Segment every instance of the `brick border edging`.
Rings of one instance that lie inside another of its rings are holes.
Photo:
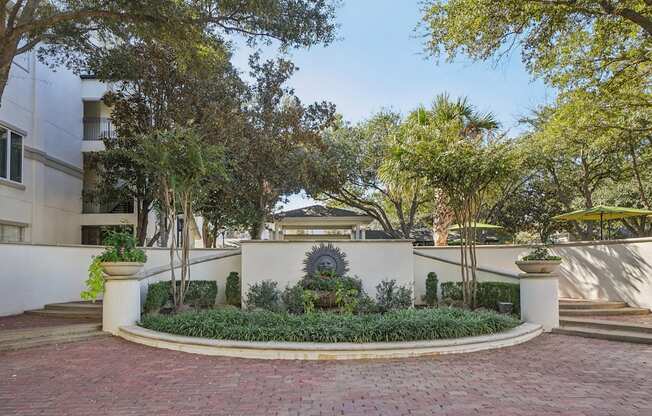
[[[489,335],[430,341],[383,343],[300,343],[278,342],[253,342],[218,340],[204,338],[180,336],[150,330],[136,326],[121,327],[117,335],[129,341],[157,348],[207,355],[255,359],[316,360],[378,359],[403,358],[448,354],[466,353],[512,346],[531,340],[544,332],[540,324],[524,323],[514,328],[500,333]]]

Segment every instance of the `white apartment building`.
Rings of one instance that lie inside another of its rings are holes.
[[[136,223],[133,201],[123,201],[110,204],[82,203],[82,190],[93,188],[95,173],[86,156],[88,152],[104,150],[102,137],[113,134],[109,117],[111,111],[100,101],[108,86],[91,78],[78,76],[61,67],[54,71],[39,62],[31,52],[15,58],[0,109],[0,242],[24,242],[40,244],[99,244],[102,231],[111,226]]]

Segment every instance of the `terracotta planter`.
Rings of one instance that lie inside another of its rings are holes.
[[[134,275],[140,271],[144,267],[144,263],[134,262],[102,262],[101,265],[102,268],[105,273],[110,276],[130,276]]]
[[[323,309],[327,309],[332,308],[336,306],[336,297],[334,291],[315,291],[315,293],[318,297],[315,307],[316,306]]]
[[[519,269],[526,273],[552,273],[556,271],[561,263],[561,260],[521,260],[514,263],[519,267]]]

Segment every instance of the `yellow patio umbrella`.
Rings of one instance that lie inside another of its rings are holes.
[[[652,211],[643,209],[599,205],[591,208],[570,212],[553,217],[554,220],[563,221],[600,221],[600,239],[603,240],[603,222],[617,219],[621,219],[635,217],[644,217],[652,215]]]

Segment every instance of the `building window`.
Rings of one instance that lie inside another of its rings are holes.
[[[23,154],[23,136],[15,132],[3,127],[0,127],[0,178],[8,179],[15,182],[22,183]]]
[[[24,242],[24,228],[23,226],[4,224],[0,223],[0,242]]]

